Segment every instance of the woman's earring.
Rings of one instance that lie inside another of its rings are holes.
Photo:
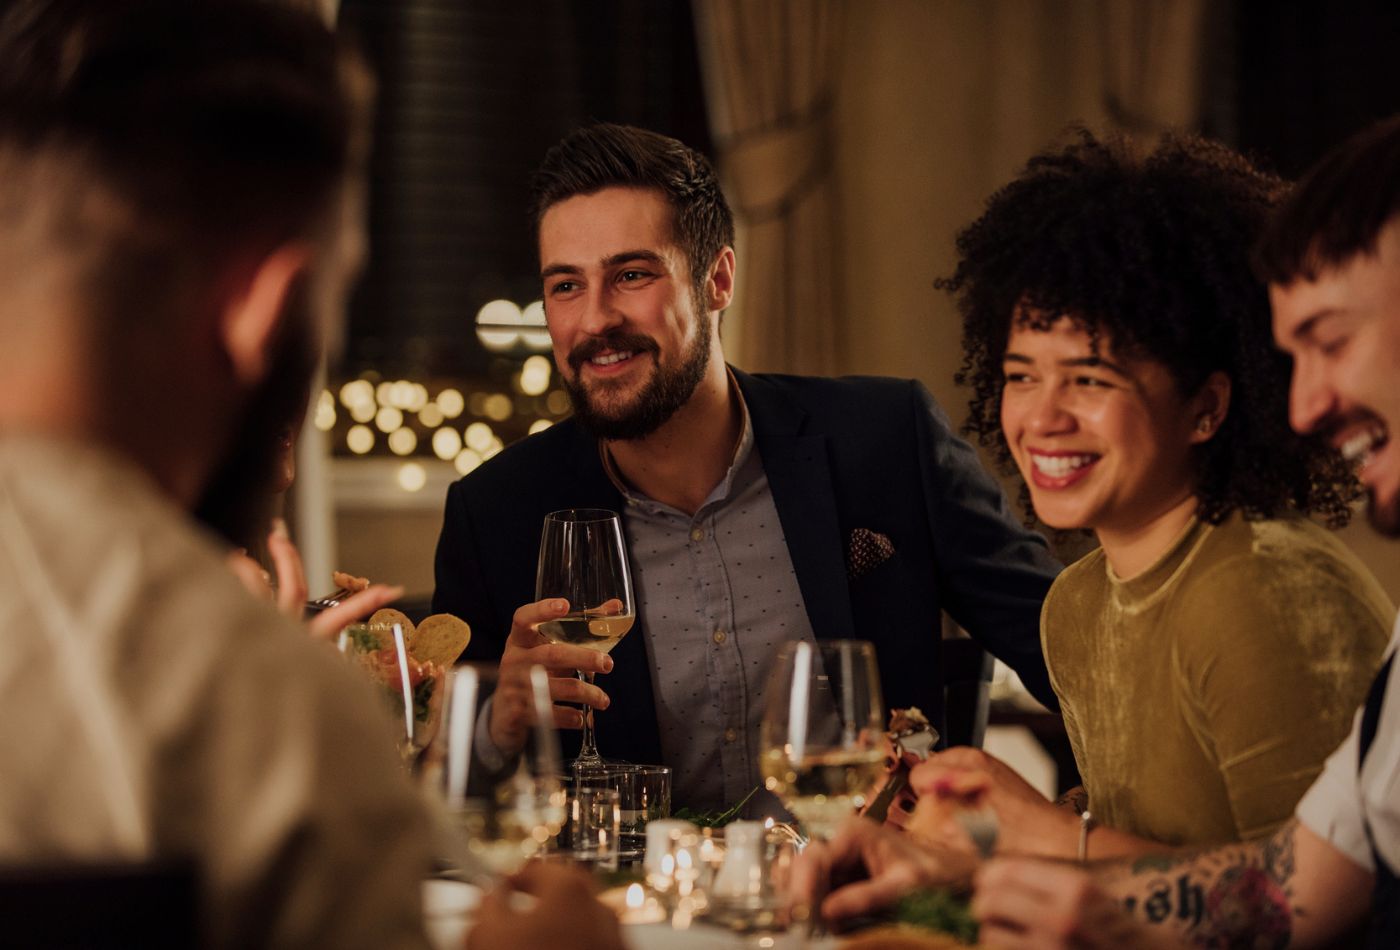
[[[1196,431],[1203,435],[1208,434],[1212,431],[1214,424],[1212,418],[1208,415],[1204,415],[1199,418],[1196,427]]]

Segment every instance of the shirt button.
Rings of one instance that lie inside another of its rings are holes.
[[[712,639],[715,644],[720,645],[724,643],[727,638],[727,633],[723,630],[718,630],[713,633]]]
[[[690,536],[691,540],[696,542],[703,541],[705,536],[704,529],[696,528],[691,531]]]
[[[732,743],[736,741],[738,737],[737,730],[731,727],[726,729],[723,735],[724,741],[727,743]]]

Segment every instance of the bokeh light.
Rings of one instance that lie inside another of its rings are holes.
[[[323,390],[318,398],[314,415],[313,423],[317,429],[324,432],[333,429],[336,421],[335,399],[328,390]]]
[[[526,395],[537,396],[546,392],[550,384],[552,368],[550,361],[545,357],[538,355],[534,355],[525,360],[520,373],[520,388]]]
[[[375,442],[374,432],[367,425],[354,425],[346,432],[346,445],[353,453],[363,455],[372,450]]]
[[[418,420],[425,428],[434,429],[443,424],[445,420],[445,415],[436,403],[428,403],[418,411]]]
[[[480,465],[482,461],[480,454],[470,449],[463,449],[456,457],[454,461],[454,466],[459,474],[464,476],[468,474]]]
[[[495,437],[493,430],[485,423],[477,422],[468,426],[465,431],[465,445],[479,453],[483,453],[490,445]]]
[[[497,422],[502,422],[510,418],[514,410],[514,403],[507,394],[495,393],[486,397],[483,406],[483,414],[488,418]]]
[[[418,440],[416,434],[412,429],[405,427],[393,431],[388,438],[388,446],[393,453],[402,456],[411,455],[416,448]]]
[[[422,465],[416,462],[407,462],[399,467],[397,474],[397,480],[400,487],[404,490],[410,492],[417,492],[425,486],[427,481],[427,474]]]
[[[454,388],[448,388],[440,392],[436,400],[436,405],[446,419],[454,419],[461,415],[467,405],[461,392]]]
[[[374,387],[369,381],[362,379],[357,379],[346,382],[340,389],[339,394],[341,403],[348,409],[352,409],[357,405],[374,403]]]
[[[452,461],[462,449],[462,439],[457,430],[449,427],[443,427],[434,432],[432,438],[432,447],[434,454],[445,461]]]
[[[375,416],[375,424],[382,432],[389,433],[396,431],[403,425],[403,414],[398,408],[391,406],[383,406]]]
[[[493,352],[501,352],[511,349],[519,342],[520,334],[518,330],[507,328],[522,324],[522,311],[518,305],[508,300],[500,299],[490,301],[481,307],[476,316],[478,338],[484,347]],[[481,328],[480,324],[492,324],[498,326]]]

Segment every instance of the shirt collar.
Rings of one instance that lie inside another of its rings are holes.
[[[725,476],[712,491],[701,508],[725,499],[730,495],[736,475],[748,460],[753,451],[754,440],[749,411],[742,390],[730,369],[726,367],[730,393],[737,399],[741,413],[741,433]],[[648,504],[656,507],[656,502],[629,485],[618,470],[604,440],[598,439],[598,450],[605,473],[629,504]]]

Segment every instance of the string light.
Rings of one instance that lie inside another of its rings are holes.
[[[461,415],[466,407],[466,403],[461,392],[453,388],[448,388],[440,392],[436,400],[436,405],[446,419],[454,419]]]
[[[468,474],[480,465],[482,461],[481,455],[470,449],[463,449],[456,457],[454,461],[454,466],[459,474],[464,476]]]
[[[388,437],[388,446],[393,453],[402,456],[411,455],[416,448],[418,440],[416,434],[412,429],[404,427],[394,430]]]
[[[416,462],[407,462],[399,467],[397,474],[397,480],[400,487],[404,490],[410,492],[417,492],[425,486],[427,481],[427,474],[423,466]]]
[[[355,425],[348,430],[346,436],[346,445],[353,453],[361,455],[368,453],[374,447],[375,437],[373,430],[364,425]]]
[[[325,432],[333,429],[336,421],[335,399],[328,390],[322,390],[317,401],[313,423],[318,430]]]
[[[521,391],[528,395],[535,396],[543,394],[549,387],[552,367],[549,360],[542,356],[534,355],[525,360],[519,376]]]
[[[483,414],[488,418],[497,422],[502,422],[510,418],[514,410],[514,405],[510,397],[500,393],[495,393],[486,397],[483,406]]]
[[[521,331],[520,340],[529,349],[537,351],[548,351],[552,344],[547,330],[545,310],[542,301],[534,301],[526,306],[522,312],[522,323],[528,328]],[[538,329],[528,329],[533,327]]]
[[[551,427],[553,423],[549,419],[541,418],[536,420],[529,426],[528,433],[532,435],[543,431]]]
[[[456,429],[444,427],[436,430],[432,437],[432,448],[436,456],[445,461],[453,461],[462,449],[462,439]]]
[[[490,301],[481,307],[476,316],[478,339],[486,349],[495,352],[503,352],[511,349],[519,342],[520,332],[509,327],[518,326],[522,323],[522,311],[518,305],[508,300],[500,299]],[[480,324],[493,325],[484,327]]]
[[[483,453],[491,444],[494,438],[494,433],[489,425],[481,422],[477,422],[468,426],[465,431],[465,445],[478,453]]]
[[[436,403],[428,403],[418,411],[418,420],[425,428],[434,429],[442,425],[445,420],[445,415]]]
[[[403,425],[403,414],[398,408],[391,406],[382,406],[375,417],[375,423],[378,429],[385,433],[390,433],[395,431]]]
[[[374,400],[374,388],[369,381],[362,379],[356,379],[347,382],[342,386],[339,392],[341,403],[348,409],[352,409],[358,405],[366,403],[372,404]]]

